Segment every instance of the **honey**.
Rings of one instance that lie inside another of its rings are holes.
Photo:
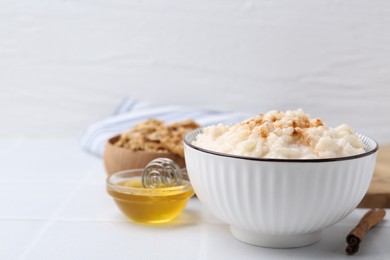
[[[141,177],[133,177],[126,180],[116,183],[115,186],[111,185],[107,186],[107,192],[113,197],[115,202],[119,208],[131,221],[146,224],[153,224],[169,222],[180,214],[186,205],[188,201],[194,194],[194,192],[189,182],[184,181],[183,185],[172,187],[151,189],[142,187]]]

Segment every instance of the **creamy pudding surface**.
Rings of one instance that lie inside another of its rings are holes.
[[[203,133],[197,135],[196,140],[192,143],[201,148],[213,151],[235,155],[263,158],[294,159],[316,159],[342,157],[360,154],[365,152],[363,142],[356,136],[354,131],[348,125],[343,124],[335,128],[328,127],[318,118],[311,119],[302,109],[296,109],[283,112],[274,110],[265,114],[261,114],[237,124],[231,125],[225,125],[221,124],[205,127]]]

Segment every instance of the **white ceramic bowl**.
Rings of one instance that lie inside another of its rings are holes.
[[[318,241],[322,230],[340,221],[355,209],[367,191],[373,174],[378,146],[374,140],[366,136],[358,134],[365,145],[366,153],[354,156],[328,159],[293,160],[279,159],[266,159],[229,155],[202,149],[191,143],[203,129],[197,129],[187,134],[184,139],[185,157],[188,172],[191,183],[200,201],[217,217],[229,224],[233,236],[242,241],[259,246],[283,248],[305,246]]]

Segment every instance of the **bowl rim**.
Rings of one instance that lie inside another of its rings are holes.
[[[171,195],[184,193],[189,190],[193,189],[191,183],[187,180],[183,180],[183,183],[181,185],[170,187],[158,188],[154,189],[141,187],[132,187],[117,185],[117,183],[112,182],[112,179],[122,174],[140,172],[142,175],[143,168],[139,168],[137,169],[130,169],[117,172],[111,175],[106,178],[106,184],[107,188],[110,188],[120,193],[123,193],[144,196],[150,195],[157,196],[166,196],[165,192]],[[134,178],[141,178],[141,175],[131,176],[125,177],[124,176],[124,180]]]
[[[375,143],[375,147],[370,150],[363,153],[351,156],[337,157],[331,158],[309,159],[291,159],[269,158],[262,158],[236,155],[218,152],[199,147],[189,142],[188,138],[196,133],[196,132],[201,133],[205,127],[200,128],[196,129],[189,132],[184,136],[183,141],[185,145],[194,149],[202,152],[219,156],[223,157],[227,157],[246,160],[268,162],[273,162],[296,163],[318,163],[340,161],[344,161],[356,159],[368,156],[377,152],[379,148],[378,142],[372,138],[364,134],[356,133],[361,140],[361,136]]]

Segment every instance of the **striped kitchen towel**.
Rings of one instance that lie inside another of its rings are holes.
[[[153,105],[143,101],[127,98],[116,108],[112,115],[91,125],[82,135],[80,139],[81,146],[88,152],[97,156],[103,157],[104,147],[108,139],[130,129],[138,122],[153,118],[161,120],[167,123],[171,123],[188,119],[194,120],[203,126],[205,126],[220,123],[229,124],[239,122],[252,116],[252,114],[238,113],[226,111],[219,111],[199,109],[184,106],[166,105]]]

